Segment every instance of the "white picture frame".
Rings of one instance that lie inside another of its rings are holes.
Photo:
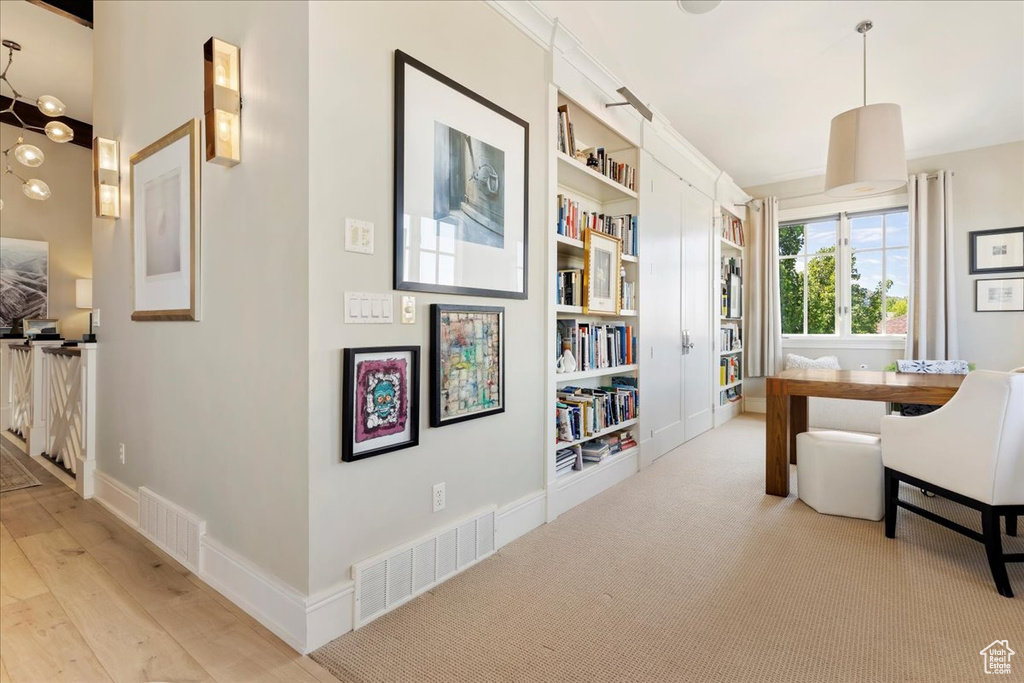
[[[993,312],[1024,311],[1024,277],[1019,278],[991,279],[980,279],[975,281],[976,287],[976,312]]]

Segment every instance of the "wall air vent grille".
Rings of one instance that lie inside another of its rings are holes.
[[[144,535],[179,562],[195,572],[199,571],[200,538],[205,532],[205,521],[145,487],[140,487],[139,492],[139,527]]]
[[[421,538],[354,565],[353,572],[355,598],[354,627],[358,628],[415,597],[492,554],[496,535],[496,506],[492,507]]]

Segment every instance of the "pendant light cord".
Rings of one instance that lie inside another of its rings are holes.
[[[867,35],[866,31],[862,33],[863,41],[863,105],[866,106],[866,76],[867,62],[866,53]]]

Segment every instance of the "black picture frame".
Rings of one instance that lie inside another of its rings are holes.
[[[506,379],[505,374],[505,307],[486,306],[431,304],[431,341],[432,339],[430,378],[430,427],[440,427],[488,416],[503,413],[506,407],[505,398]],[[498,392],[500,405],[497,407],[448,418],[442,417],[442,400],[448,387],[442,386],[442,313],[463,312],[473,314],[496,314],[499,318],[499,338],[498,342],[499,364],[498,372],[499,382]]]
[[[978,266],[978,239],[981,237],[1002,234],[1020,233],[1024,241],[1024,226],[1016,227],[977,231],[971,231],[969,234],[969,246],[970,274],[990,274],[1010,272],[1014,272],[1024,270],[1024,254],[1019,264],[1004,267],[994,268],[983,268]]]
[[[1003,309],[982,309],[979,305],[979,299],[981,291],[982,283],[1001,282],[1021,282],[1020,288],[1024,291],[1024,277],[1018,277],[1014,278],[980,278],[975,281],[975,312],[984,313],[992,312],[993,313],[1018,312],[1024,311],[1024,294],[1022,294],[1021,308]]]
[[[529,263],[529,123],[514,114],[400,50],[395,50],[394,72],[394,229],[394,270],[393,281],[395,290],[429,292],[447,294],[515,299],[528,299]],[[408,280],[404,277],[405,241],[404,221],[405,209],[405,123],[406,113],[405,80],[406,68],[413,68],[432,78],[458,93],[522,127],[523,131],[523,218],[522,291],[452,285],[444,285]]]
[[[342,437],[342,461],[352,462],[394,451],[417,446],[419,442],[420,382],[420,346],[386,346],[384,347],[361,347],[344,349],[343,362]],[[355,421],[356,399],[356,364],[360,355],[381,354],[392,354],[408,354],[410,361],[407,376],[406,389],[408,406],[407,417],[409,428],[409,438],[404,441],[358,452],[355,451],[356,426]]]

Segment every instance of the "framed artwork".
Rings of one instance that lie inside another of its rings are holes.
[[[449,78],[400,51],[395,50],[394,175],[394,289],[521,299],[527,299],[528,247],[528,123]]]
[[[48,243],[44,241],[29,240],[6,237],[0,237],[0,327],[13,327],[16,322],[27,318],[32,319],[46,318],[48,314]]]
[[[729,292],[729,299],[728,318],[742,318],[742,280],[740,275],[736,273],[730,273],[728,282]]]
[[[193,119],[131,157],[132,243],[133,267],[133,321],[177,320],[199,320],[201,300],[200,165],[200,120]]]
[[[37,319],[25,318],[22,322],[22,334],[27,337],[32,337],[38,334],[43,333],[48,329],[52,329],[55,333],[60,334],[60,321],[57,319],[51,319],[47,318]]]
[[[416,346],[349,348],[344,351],[343,380],[342,458],[346,463],[418,445],[419,425],[419,393],[420,347]]]
[[[584,314],[603,314],[616,315],[620,312],[621,296],[620,290],[621,252],[621,241],[616,237],[588,229],[585,233],[584,258],[584,295],[583,310]]]
[[[433,345],[431,371],[431,427],[437,427],[504,412],[504,307],[468,306],[433,304],[431,326]]]
[[[1007,272],[1024,270],[1024,227],[970,232],[970,273],[975,274]]]
[[[976,302],[975,311],[983,312],[1024,311],[1024,277],[1020,278],[1002,279],[982,279],[976,280]]]

